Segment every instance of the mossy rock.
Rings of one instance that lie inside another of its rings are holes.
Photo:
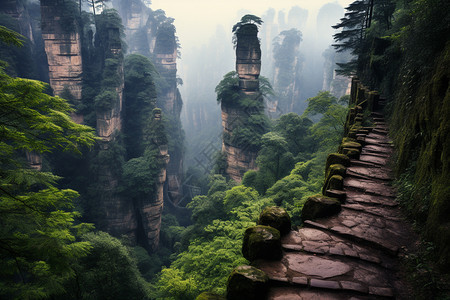
[[[268,226],[260,225],[248,228],[245,232],[242,249],[243,256],[250,261],[253,261],[257,259],[261,259],[276,260],[281,258],[282,252],[280,235],[280,231],[278,229]]]
[[[303,207],[302,212],[302,220],[312,220],[325,217],[331,216],[337,214],[341,209],[341,204],[339,200],[325,196],[321,195],[317,195],[315,196],[309,197]]]
[[[357,134],[358,134],[357,130],[353,129],[350,129],[347,135],[350,139],[351,138],[356,139],[357,138]]]
[[[339,175],[334,175],[330,177],[329,177],[325,183],[325,184],[322,191],[324,195],[326,190],[343,190],[343,177]]]
[[[258,224],[261,225],[270,226],[279,230],[281,235],[285,235],[291,231],[291,222],[289,214],[282,208],[275,206],[270,207],[266,207],[260,214]]]
[[[233,300],[254,300],[265,299],[267,294],[268,286],[267,284],[269,279],[267,275],[262,271],[254,267],[250,266],[239,266],[233,270],[228,278],[227,287],[226,299]]]
[[[345,177],[347,168],[344,165],[340,164],[331,164],[327,170],[325,178],[326,178],[327,181],[331,176],[335,175],[339,175],[343,177]]]
[[[360,151],[359,149],[351,148],[343,148],[342,151],[342,153],[346,155],[351,159],[358,159],[360,155]]]
[[[354,148],[360,150],[362,149],[362,145],[358,143],[355,141],[345,141],[347,142],[343,142],[341,145],[342,148]]]
[[[325,173],[327,173],[330,166],[334,164],[339,164],[344,166],[345,167],[349,167],[350,165],[350,161],[349,157],[343,154],[336,153],[332,153],[328,155],[326,163]]]
[[[342,150],[345,148],[352,148],[357,150],[360,151],[362,150],[362,146],[359,142],[358,144],[355,139],[351,139],[354,141],[350,141],[350,138],[348,138],[349,140],[344,142],[344,140],[339,147],[338,152],[343,154],[347,154]],[[350,155],[349,158],[351,158]]]
[[[353,138],[348,137],[344,137],[341,142],[342,145],[342,143],[351,142],[355,142],[357,141]]]
[[[224,300],[227,299],[223,296],[219,295],[209,292],[204,292],[197,296],[198,297],[194,300]]]

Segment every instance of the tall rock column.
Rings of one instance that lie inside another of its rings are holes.
[[[256,162],[257,150],[249,144],[237,144],[233,142],[233,136],[240,127],[245,126],[247,120],[253,115],[261,113],[262,104],[260,108],[252,109],[243,108],[239,103],[226,103],[222,102],[222,121],[224,137],[222,145],[222,152],[225,153],[227,163],[226,174],[235,181],[240,182],[245,172],[251,169],[256,169]],[[237,40],[236,53],[236,68],[239,78],[239,88],[240,100],[246,99],[251,100],[255,100],[262,103],[263,99],[259,90],[259,78],[261,67],[261,52],[259,40],[257,36],[258,30],[257,26],[253,24],[244,24],[236,33]]]
[[[167,168],[167,189],[169,197],[174,204],[178,204],[182,197],[183,158],[183,135],[181,125],[180,116],[183,103],[177,85],[177,62],[178,48],[175,33],[175,27],[170,23],[164,23],[160,25],[156,38],[154,53],[153,52],[155,65],[161,77],[161,88],[158,96],[157,103],[158,107],[161,107],[168,120],[170,128],[169,134],[169,138],[172,142],[172,146],[169,147],[170,161]]]
[[[74,17],[66,11],[72,8],[66,2],[55,0],[41,0],[41,21],[42,35],[48,60],[50,85],[53,90],[55,95],[61,95],[66,91],[70,92],[71,98],[75,101],[81,101],[82,87],[82,71],[81,40],[78,25]],[[83,123],[83,116],[78,114],[72,113],[73,120],[78,123]],[[64,95],[66,97],[70,96]]]
[[[136,205],[137,209],[138,217],[141,221],[142,225],[143,239],[146,242],[142,242],[147,249],[154,252],[158,247],[159,243],[162,213],[164,201],[164,186],[166,179],[166,167],[170,160],[170,157],[168,153],[168,146],[166,142],[153,138],[155,144],[159,149],[159,154],[157,158],[161,163],[161,168],[156,181],[155,185],[156,192],[153,199],[149,201],[142,201],[143,203],[139,205]],[[162,123],[161,113],[161,109],[153,109],[153,126],[164,132],[164,127]]]

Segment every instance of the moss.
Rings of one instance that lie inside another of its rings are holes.
[[[334,175],[330,177],[329,178],[326,182],[323,188],[323,194],[325,194],[325,191],[328,190],[343,190],[343,177],[339,175]]]
[[[257,225],[259,226],[250,227],[245,231],[242,249],[243,256],[247,259],[251,261],[258,259],[265,259],[274,260],[281,258],[281,247],[280,232],[279,230],[269,226]]]
[[[328,155],[326,163],[325,174],[327,173],[330,166],[334,164],[339,164],[344,166],[345,167],[349,167],[350,165],[350,160],[347,155],[336,153],[332,153]]]
[[[319,218],[328,217],[337,214],[341,209],[341,205],[340,201],[335,198],[331,198],[326,196],[320,195],[314,195],[316,196],[309,197],[304,206],[302,212],[302,220],[313,220]]]
[[[342,151],[342,153],[346,155],[351,159],[358,159],[360,155],[360,150],[353,148],[343,148]]]
[[[281,207],[274,206],[272,207],[267,207],[261,212],[258,223],[259,225],[263,225],[270,226],[279,230],[281,235],[288,234],[291,230],[291,221],[288,213]]]
[[[362,145],[361,144],[356,142],[357,141],[345,141],[344,143],[343,141],[339,147],[339,152],[342,153],[342,151],[341,150],[345,148],[351,148],[356,149],[360,151],[362,149]]]
[[[228,279],[227,286],[227,293],[226,298],[231,300],[252,300],[265,299],[267,291],[268,286],[267,284],[269,279],[267,275],[262,271],[254,267],[250,266],[237,266],[231,273]]]
[[[344,165],[340,164],[332,164],[334,165],[330,165],[330,166],[328,169],[325,177],[327,179],[334,175],[339,175],[343,177],[346,175],[346,169],[347,169]]]
[[[450,43],[448,43],[440,56],[436,56],[434,68],[429,74],[417,78],[405,77],[398,90],[391,120],[391,127],[398,153],[397,168],[397,174],[400,178],[400,184],[404,183],[407,177],[403,175],[416,164],[412,178],[412,190],[406,206],[410,208],[410,214],[416,217],[426,213],[425,231],[426,237],[434,241],[440,255],[439,260],[443,266],[450,266],[450,251],[448,251],[450,228],[447,224],[450,213],[450,201],[448,201],[450,193],[449,183],[450,173],[450,92],[449,88],[450,72]],[[429,190],[428,195],[422,192]]]
[[[196,300],[224,300],[227,299],[223,296],[218,295],[213,293],[208,292],[204,292],[197,296]]]

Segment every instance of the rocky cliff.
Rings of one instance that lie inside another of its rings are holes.
[[[114,0],[113,4],[118,10],[122,18],[125,29],[127,43],[130,53],[137,53],[146,56],[151,59],[160,74],[159,89],[157,100],[157,106],[162,109],[170,128],[169,135],[169,147],[170,161],[167,167],[167,195],[174,204],[178,204],[182,197],[183,163],[183,134],[181,126],[180,116],[183,103],[181,96],[177,87],[177,68],[178,46],[173,23],[173,19],[166,17],[164,11],[160,10],[154,11],[145,5],[141,0],[125,1]]]
[[[252,169],[256,169],[256,160],[257,152],[254,148],[247,144],[238,144],[230,142],[236,133],[246,122],[253,115],[261,113],[261,109],[246,109],[237,103],[222,102],[222,124],[224,137],[222,145],[222,152],[225,153],[227,165],[226,174],[235,181],[240,182],[245,172]],[[261,52],[259,40],[257,36],[258,30],[257,26],[253,24],[246,24],[241,27],[236,34],[237,39],[236,52],[236,69],[239,79],[239,89],[240,99],[246,99],[253,101],[262,102],[262,98],[259,89],[259,78],[261,67]]]
[[[79,26],[74,17],[66,16],[69,8],[66,3],[53,0],[43,0],[41,3],[41,27],[48,64],[50,85],[55,95],[62,95],[65,91],[69,92],[74,101],[81,101],[82,89],[82,75],[83,69],[82,65],[81,42]],[[83,123],[83,116],[78,114],[71,115],[75,121],[79,123]]]

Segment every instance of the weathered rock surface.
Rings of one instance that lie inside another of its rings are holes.
[[[75,102],[81,100],[82,86],[82,71],[81,38],[79,32],[78,26],[75,21],[71,25],[72,30],[68,30],[63,26],[61,18],[63,7],[58,1],[44,0],[41,3],[41,27],[48,64],[50,85],[53,90],[55,95],[61,95],[65,89],[70,92]],[[83,122],[83,115],[72,114],[72,118],[79,123]]]

